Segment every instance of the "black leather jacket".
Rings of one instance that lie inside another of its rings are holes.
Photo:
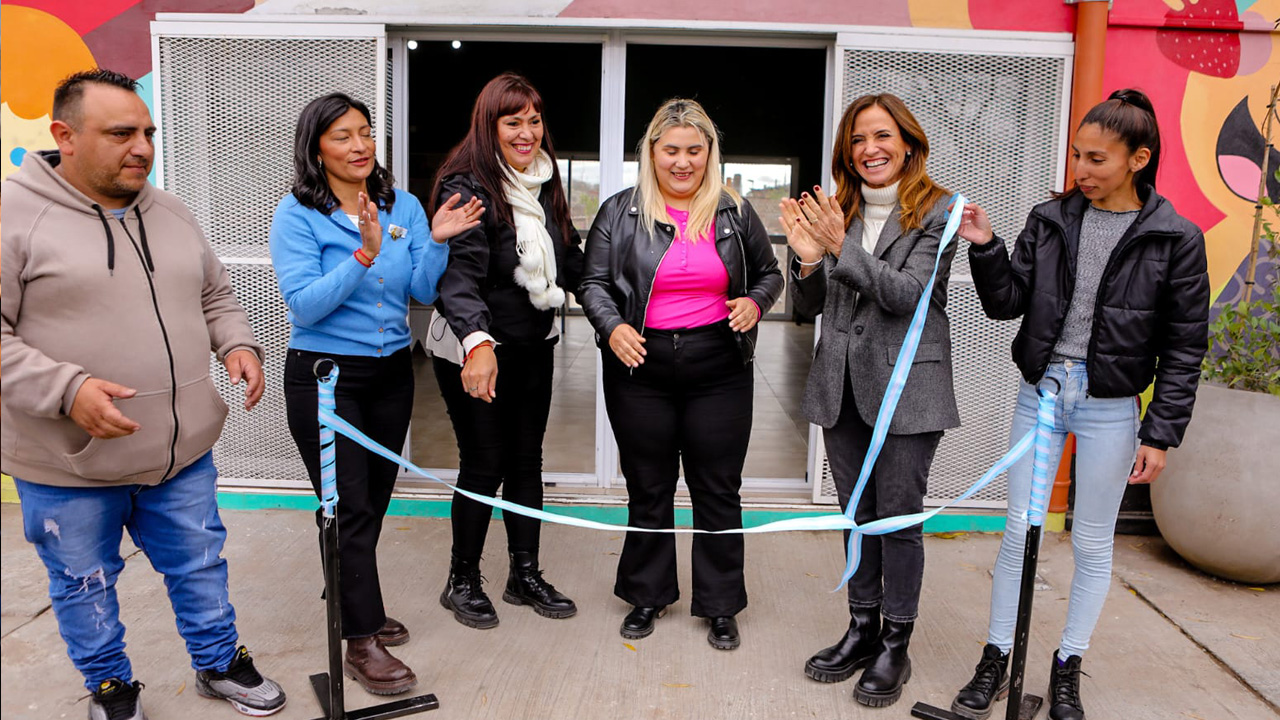
[[[438,285],[439,296],[435,305],[448,321],[455,335],[461,340],[474,331],[486,331],[502,344],[543,342],[551,330],[556,310],[541,310],[530,304],[528,291],[514,281],[514,271],[519,263],[515,228],[489,211],[482,216],[481,224],[450,239],[448,266]],[[569,238],[564,238],[560,228],[552,219],[548,193],[541,193],[539,199],[546,212],[548,231],[555,247],[557,274],[556,282],[567,292],[576,292],[582,269],[581,238],[574,228]],[[460,205],[477,196],[489,208],[489,199],[480,185],[469,173],[444,178],[438,200],[442,203],[455,193],[461,194]]]
[[[658,223],[652,236],[645,231],[640,221],[639,204],[633,188],[614,195],[602,204],[589,233],[586,246],[585,270],[577,297],[597,334],[597,343],[606,350],[609,336],[620,324],[628,323],[642,333],[652,284],[662,258],[674,240],[674,228],[668,223]],[[729,298],[750,297],[764,314],[776,302],[785,284],[766,230],[753,208],[744,199],[740,210],[726,192],[721,198],[716,217],[716,248],[729,273]],[[753,360],[757,331],[754,327],[746,333],[735,333],[745,363]]]
[[[1205,244],[1202,232],[1148,186],[1139,191],[1144,206],[1109,258],[1095,302],[1093,326],[1086,361],[1089,395],[1102,398],[1137,396],[1154,380],[1154,393],[1138,433],[1143,444],[1162,449],[1178,446],[1191,416],[1203,358],[1206,352],[1209,293]],[[1027,382],[1035,384],[1045,375],[1075,288],[1079,236],[1087,199],[1078,193],[1068,198],[1046,202],[1033,208],[1009,258],[1000,239],[969,249],[973,279],[986,315],[995,319],[1023,318],[1012,347],[1013,358]]]

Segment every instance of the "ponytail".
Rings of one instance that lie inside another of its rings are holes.
[[[1139,90],[1126,88],[1111,93],[1107,100],[1093,107],[1081,121],[1080,126],[1094,124],[1118,137],[1132,153],[1145,146],[1150,152],[1150,159],[1144,168],[1136,173],[1134,182],[1137,189],[1145,185],[1155,189],[1161,151],[1160,134],[1152,103],[1146,94]],[[1066,197],[1079,191],[1074,187],[1059,197]]]

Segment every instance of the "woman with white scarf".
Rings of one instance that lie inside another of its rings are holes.
[[[539,509],[542,505],[542,446],[550,408],[553,377],[553,346],[559,341],[554,312],[565,303],[565,292],[576,290],[584,265],[580,236],[573,226],[549,135],[543,126],[541,97],[523,76],[507,73],[492,79],[478,94],[467,137],[450,153],[439,171],[431,197],[433,208],[459,193],[462,203],[478,196],[487,210],[480,225],[451,239],[448,265],[440,284],[428,347],[435,353],[434,368],[457,438],[460,457],[457,486],[492,498],[502,486],[504,500]],[[440,600],[462,625],[490,629],[499,623],[495,608],[483,589],[479,564],[491,515],[490,507],[457,495],[452,504],[453,547],[449,578]],[[538,559],[540,521],[505,512],[511,570],[502,598],[510,604],[530,606],[543,617],[566,618],[578,612],[574,603],[543,578]]]

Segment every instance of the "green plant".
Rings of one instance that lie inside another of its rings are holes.
[[[1280,208],[1267,196],[1259,200],[1266,214],[1261,223],[1261,235],[1257,250],[1265,250],[1267,261],[1257,263],[1257,279],[1250,300],[1242,299],[1224,304],[1209,327],[1209,351],[1202,364],[1202,379],[1234,388],[1280,395],[1280,276],[1280,231],[1274,223],[1280,223]],[[1274,174],[1280,182],[1280,169]]]

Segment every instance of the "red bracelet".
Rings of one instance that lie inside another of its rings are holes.
[[[362,248],[358,248],[353,254],[357,261],[365,267],[371,267],[373,260],[364,253]]]
[[[464,363],[469,362],[473,355],[479,348],[484,347],[493,347],[493,343],[491,341],[485,340],[473,347],[465,356]]]

